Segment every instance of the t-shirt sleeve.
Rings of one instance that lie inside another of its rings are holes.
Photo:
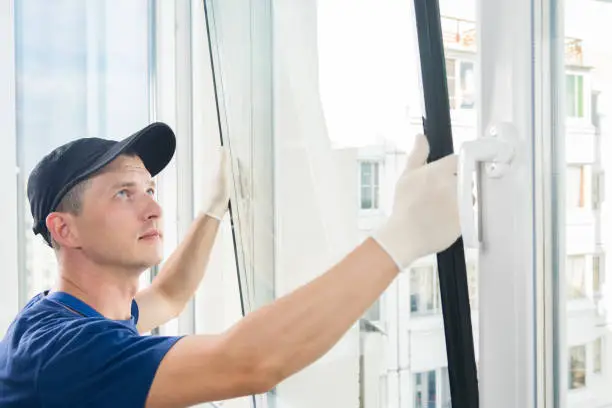
[[[148,336],[141,336],[117,322],[101,320],[95,320],[86,322],[77,322],[64,330],[59,335],[39,371],[37,381],[38,393],[45,407],[83,406],[92,407],[143,407],[159,365],[168,351],[182,337]]]

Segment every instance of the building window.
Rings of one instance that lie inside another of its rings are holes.
[[[566,94],[567,104],[567,116],[573,118],[583,118],[586,116],[585,109],[585,92],[584,75],[580,74],[567,74],[566,77],[567,96]]]
[[[586,267],[586,257],[582,254],[577,256],[568,256],[566,266],[568,297],[570,299],[586,298],[586,287],[585,283]]]
[[[455,58],[447,58],[446,63],[447,81],[449,97],[450,107],[455,110],[462,109],[475,109],[476,88],[475,83],[475,64],[471,61],[462,60]]]
[[[364,210],[379,209],[380,181],[380,163],[371,161],[365,161],[360,163],[360,208]]]
[[[416,373],[413,375],[414,379],[414,408],[437,408],[436,370],[432,370],[432,371],[420,373]]]
[[[584,209],[586,206],[586,179],[585,175],[586,171],[586,166],[580,165],[578,166],[568,166],[566,173],[566,186],[567,204],[568,210],[575,209]]]
[[[478,310],[478,270],[475,264],[467,264],[467,279],[469,296],[470,306],[472,310]]]
[[[439,283],[435,268],[432,266],[424,266],[411,268],[410,273],[410,294],[411,312],[417,314],[426,314],[436,312],[440,310],[440,298]]]
[[[578,389],[586,387],[586,346],[582,345],[580,346],[570,347],[569,376],[569,386],[570,390]]]
[[[594,341],[593,348],[593,372],[596,374],[602,374],[602,367],[603,339],[604,338],[600,337]]]
[[[603,264],[603,256],[604,255],[600,254],[593,257],[593,294],[596,299],[601,297],[601,291],[603,283],[603,276],[601,272]]]
[[[429,266],[423,266],[411,268],[410,273],[410,294],[411,312],[415,314],[431,314],[439,312],[441,308],[440,284],[437,269],[433,265]],[[470,305],[472,310],[478,310],[478,271],[475,265],[468,263],[467,272],[467,279]]]

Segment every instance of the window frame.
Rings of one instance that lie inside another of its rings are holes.
[[[10,179],[19,176],[16,171],[17,167],[16,90],[15,49],[15,18],[13,4],[13,0],[0,0],[0,36],[5,41],[0,42],[0,58],[3,62],[0,66],[0,80],[5,90],[0,96],[0,124],[3,141],[3,147],[0,151],[0,171]],[[18,219],[14,214],[18,214],[17,203],[17,183],[15,178],[14,182],[5,183],[0,204],[0,222],[3,226],[4,232],[0,238],[0,257],[3,263],[3,272],[0,276],[0,299],[2,299],[2,308],[0,308],[0,336],[4,333],[15,316],[24,300],[22,294],[23,278],[19,273],[18,246]]]

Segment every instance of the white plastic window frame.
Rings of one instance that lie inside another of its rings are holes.
[[[16,129],[16,88],[15,65],[14,16],[14,9],[13,0],[0,0],[0,38],[4,39],[0,43],[0,83],[5,91],[0,94],[0,137],[3,147],[0,151],[0,174],[5,174],[6,180],[3,186],[2,195],[0,202],[0,223],[3,227],[3,232],[0,236],[0,258],[3,264],[3,270],[0,276],[0,337],[3,335],[19,309],[19,284],[18,245],[17,205],[17,190]]]
[[[479,286],[480,320],[479,352],[480,406],[506,408],[530,408],[552,406],[552,349],[552,296],[547,296],[546,290],[553,291],[551,284],[553,252],[545,243],[551,242],[552,197],[551,184],[554,169],[552,146],[555,115],[553,93],[558,74],[550,75],[551,70],[557,68],[557,40],[552,38],[552,3],[548,0],[498,0],[494,2],[481,0],[477,3],[478,27],[480,113],[478,119],[478,136],[491,135],[493,127],[502,131],[498,135],[514,145],[515,157],[504,177],[493,178],[482,172],[479,176],[482,221],[481,226],[482,242],[479,253]]]
[[[177,149],[175,158],[161,175],[159,181],[159,199],[164,209],[166,237],[165,256],[175,249],[200,209],[199,205],[210,191],[209,177],[214,169],[221,137],[217,119],[213,77],[213,68],[210,63],[210,52],[204,17],[203,0],[179,0],[172,2],[153,0],[154,4],[155,62],[155,72],[152,87],[153,120],[165,121],[174,129],[177,137]],[[219,333],[231,325],[241,312],[235,308],[242,302],[246,312],[251,310],[250,297],[245,286],[247,279],[244,264],[240,264],[240,282],[238,282],[236,260],[240,258],[232,244],[232,228],[228,214],[222,224],[210,258],[204,281],[191,302],[179,317],[159,328],[159,333],[165,335]],[[264,406],[265,396],[256,396],[232,401],[232,407],[243,407]],[[250,16],[255,21],[266,18],[270,9],[260,8]],[[232,153],[233,177],[237,177],[236,170],[236,158]],[[254,121],[260,132],[264,132],[266,124]],[[239,251],[242,244],[239,232],[236,237]],[[236,191],[232,191],[232,206],[236,201]],[[240,300],[239,283],[245,299]],[[270,162],[267,157],[260,157],[259,161]],[[204,406],[218,406],[216,402]],[[213,43],[224,39],[213,38]],[[224,97],[220,88],[218,97]],[[263,0],[256,3],[267,3]]]

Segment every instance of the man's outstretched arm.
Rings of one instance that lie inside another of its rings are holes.
[[[159,274],[153,281],[151,285],[137,293],[135,299],[139,307],[140,315],[137,327],[140,333],[145,333],[165,323],[180,314],[197,289],[204,276],[210,256],[218,231],[220,222],[227,210],[230,192],[229,153],[223,148],[218,167],[212,186],[212,194],[206,201],[181,243],[167,260]]]
[[[330,270],[310,283],[247,316],[225,333],[215,336],[190,336],[182,339],[170,350],[160,364],[148,396],[147,405],[151,407],[165,407],[182,406],[264,392],[315,361],[330,349],[362,314],[384,291],[401,270],[419,257],[445,249],[459,237],[459,226],[456,198],[456,156],[424,166],[429,151],[425,139],[421,137],[408,161],[407,169],[397,183],[393,212],[385,226],[353,251]]]

